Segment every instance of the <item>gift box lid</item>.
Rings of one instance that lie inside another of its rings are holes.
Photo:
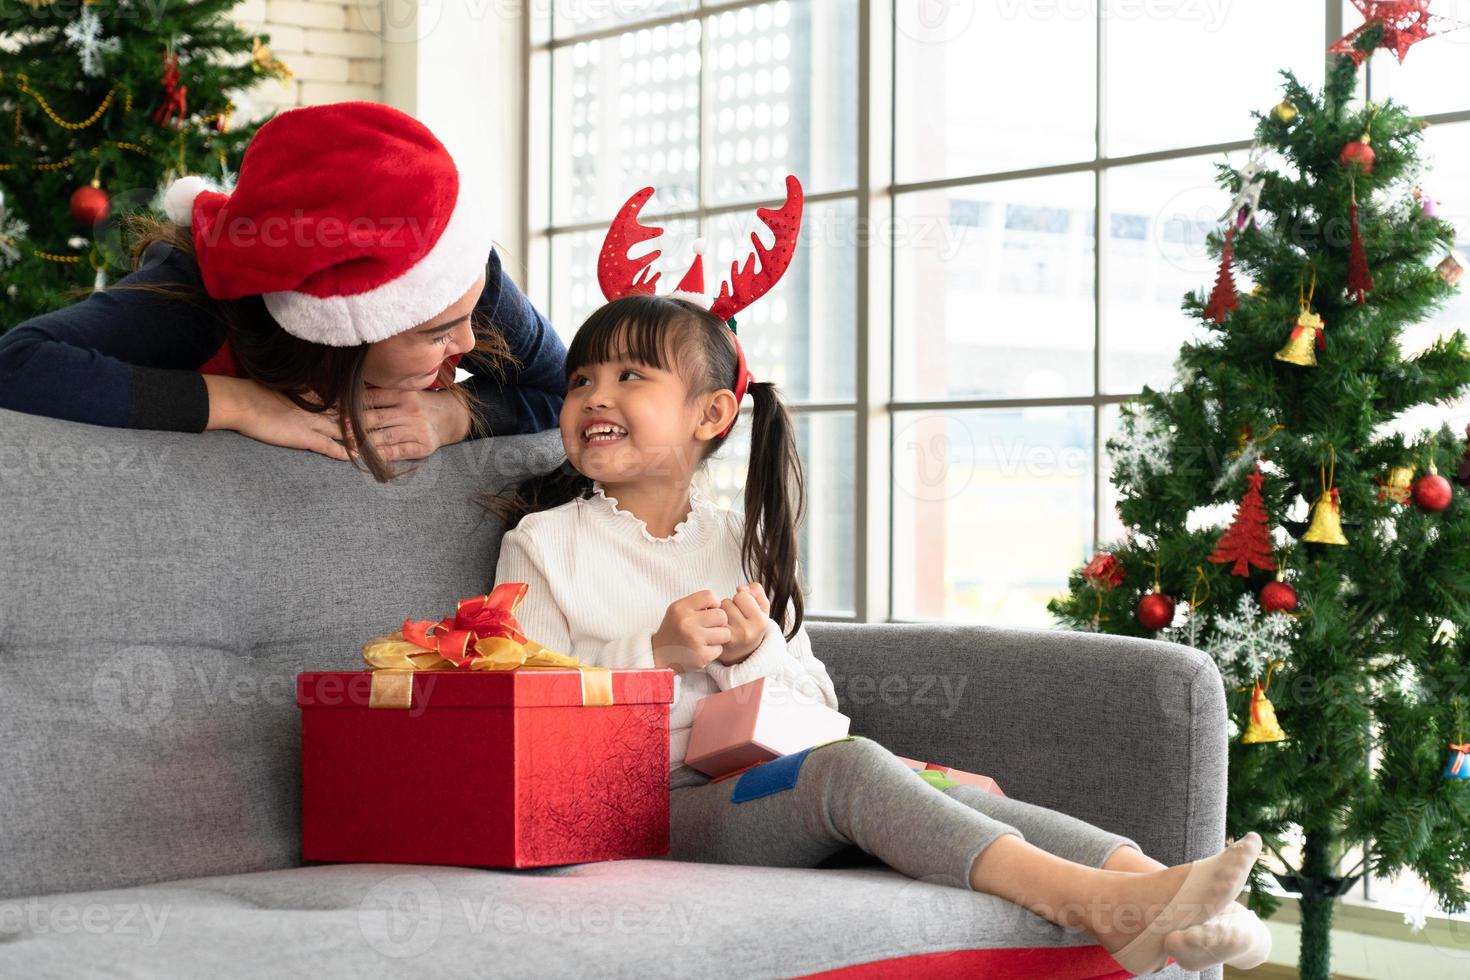
[[[583,672],[576,669],[520,669],[510,670],[424,670],[408,672],[413,685],[412,700],[415,707],[458,708],[581,706],[583,702]],[[368,708],[374,670],[333,672],[305,672],[297,675],[298,706],[302,708]],[[674,694],[674,672],[668,668],[613,668],[609,672],[615,705],[642,703],[672,703]]]

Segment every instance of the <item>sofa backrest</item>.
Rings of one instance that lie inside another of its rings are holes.
[[[348,465],[310,453],[267,446],[232,433],[181,434],[103,428],[0,411],[0,898],[293,866],[299,862],[299,723],[293,678],[301,670],[360,669],[363,640],[396,629],[404,618],[437,618],[492,585],[502,527],[470,501],[473,494],[558,465],[564,459],[558,432],[480,440],[449,447],[420,462],[416,473],[382,485]]]

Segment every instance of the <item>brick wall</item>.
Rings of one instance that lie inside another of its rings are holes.
[[[381,0],[349,0],[340,3],[329,0],[243,0],[233,11],[234,19],[248,32],[270,35],[270,51],[294,73],[292,80],[265,79],[246,94],[252,116],[266,115],[278,108],[352,100],[382,101],[383,50]]]

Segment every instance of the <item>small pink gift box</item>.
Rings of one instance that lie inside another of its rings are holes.
[[[962,784],[975,785],[993,794],[1002,796],[1006,795],[1000,788],[993,778],[956,769],[933,763],[925,763],[903,757],[897,757],[914,771],[934,771],[949,779]]]
[[[850,718],[825,705],[806,702],[784,686],[766,683],[768,678],[763,677],[698,700],[684,763],[714,778],[848,735]]]

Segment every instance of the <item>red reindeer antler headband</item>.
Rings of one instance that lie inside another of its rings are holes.
[[[727,322],[737,351],[738,365],[734,391],[738,407],[753,379],[737,336],[734,316],[772,288],[790,266],[799,234],[803,202],[802,187],[795,176],[786,176],[787,199],[781,209],[757,208],[757,216],[774,232],[774,243],[767,249],[755,232],[751,232],[753,250],[742,268],[738,262],[732,262],[730,275],[709,307],[710,312]],[[653,295],[660,274],[649,270],[661,253],[657,248],[635,259],[628,256],[630,247],[663,234],[663,228],[639,224],[638,214],[654,193],[654,187],[645,187],[628,198],[608,229],[599,257],[598,278],[604,295],[609,301],[633,294]],[[706,305],[701,243],[697,242],[691,266],[672,295]],[[719,435],[723,438],[734,424],[734,419]],[[754,269],[759,258],[760,272]]]

